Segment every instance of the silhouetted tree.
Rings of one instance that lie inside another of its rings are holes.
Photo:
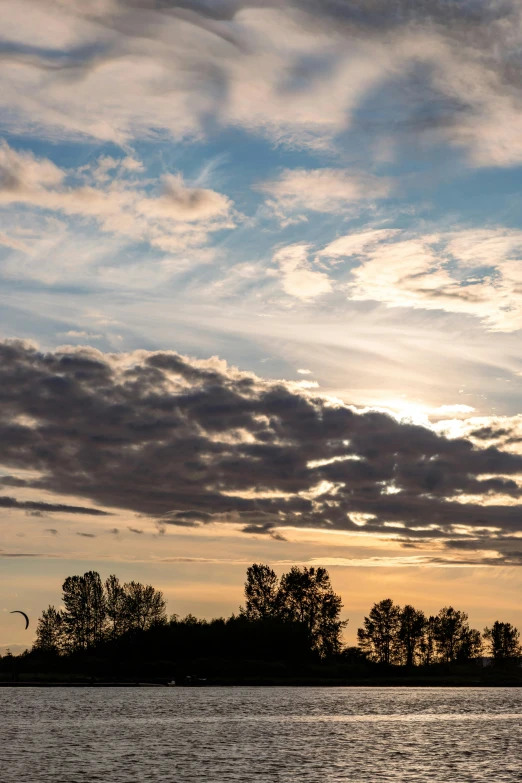
[[[50,605],[42,614],[37,623],[36,636],[36,640],[34,644],[34,649],[42,652],[59,654],[63,651],[64,645],[64,626],[62,614]]]
[[[522,653],[520,642],[520,634],[517,628],[509,623],[496,621],[491,628],[485,627],[483,636],[488,644],[491,656],[498,662],[515,661],[521,657]]]
[[[439,660],[448,663],[454,661],[458,658],[465,659],[475,656],[477,645],[476,631],[472,635],[468,622],[468,616],[465,612],[456,610],[452,607],[445,607],[437,614],[434,632]]]
[[[457,661],[469,661],[481,657],[483,649],[482,638],[480,631],[468,627],[464,629],[461,637],[457,653]]]
[[[471,661],[482,656],[483,651],[482,634],[475,628],[467,628],[462,636],[460,644],[460,648],[457,654],[457,660],[462,661]]]
[[[341,598],[333,591],[327,570],[323,568],[307,567],[300,568],[295,565],[290,571],[282,576],[279,589],[280,615],[285,619],[304,624],[308,630],[311,649],[315,651],[322,657],[337,654],[341,651],[341,630],[348,623],[339,619],[342,606]]]
[[[368,617],[364,617],[364,627],[359,629],[357,633],[359,646],[368,656],[370,660],[387,665],[398,661],[398,651],[399,633],[401,625],[401,610],[399,606],[394,604],[392,599],[384,599],[372,607]]]
[[[426,622],[426,618],[424,614],[421,610],[416,610],[412,605],[407,605],[400,611],[399,626],[397,636],[398,646],[401,653],[401,660],[408,666],[412,666],[417,662],[420,651],[421,643],[424,637],[424,633]]]
[[[63,584],[63,601],[65,608],[63,615],[63,622],[66,640],[72,649],[85,649],[97,643],[103,638],[106,618],[106,610],[104,589],[99,574],[93,571],[88,571],[82,576],[67,577]]]
[[[105,582],[105,593],[107,626],[107,635],[111,638],[116,638],[124,632],[126,627],[126,601],[125,590],[118,577],[114,575],[110,575]]]
[[[273,570],[267,565],[259,564],[254,564],[247,569],[247,576],[244,588],[246,603],[244,613],[249,619],[254,620],[277,616],[280,612],[281,607],[280,602],[279,581],[277,576]]]
[[[436,662],[437,657],[435,636],[437,624],[437,618],[432,615],[427,618],[425,622],[423,635],[419,643],[419,655],[420,663],[424,665],[430,665]]]
[[[124,585],[124,597],[125,631],[144,631],[155,625],[167,623],[166,602],[162,592],[157,590],[152,586],[132,581]]]
[[[116,639],[126,632],[145,631],[156,625],[167,623],[166,602],[162,593],[151,586],[132,581],[123,585],[115,575],[111,575],[103,585],[98,572],[90,571],[82,576],[78,575],[69,577],[63,582],[63,602],[66,609],[61,614],[52,607],[44,611],[38,623],[36,650],[50,649],[55,647],[59,650],[68,651],[84,650],[94,646],[106,639]]]

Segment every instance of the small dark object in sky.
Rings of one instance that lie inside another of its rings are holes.
[[[9,613],[20,613],[25,618],[26,626],[25,624],[25,629],[27,629],[29,625],[29,619],[28,615],[24,612],[20,610],[15,610]]]

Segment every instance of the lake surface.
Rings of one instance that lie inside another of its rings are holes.
[[[171,783],[200,782],[313,783],[411,781],[436,783],[521,780],[522,689],[389,688],[113,688],[109,689],[69,688],[0,688],[0,776],[3,783]]]

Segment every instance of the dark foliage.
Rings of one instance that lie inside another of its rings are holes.
[[[520,643],[520,634],[517,628],[516,628],[509,623],[496,621],[491,628],[486,627],[483,634],[485,640],[489,648],[489,652],[496,662],[519,662],[522,655],[522,651]]]
[[[435,616],[426,617],[422,611],[408,604],[403,608],[394,604],[391,599],[385,599],[372,607],[368,617],[364,617],[364,627],[357,630],[359,646],[372,662],[387,665],[394,664],[410,667],[416,665],[431,665],[437,663],[449,664],[458,661],[465,662],[479,659],[482,655],[482,637],[478,630],[470,628],[467,614],[452,607],[445,607]]]
[[[279,579],[268,565],[254,564],[248,569],[245,590],[246,603],[238,615],[206,621],[192,616],[167,618],[165,601],[160,591],[133,581],[123,584],[113,574],[103,583],[96,571],[66,578],[63,587],[63,611],[50,606],[40,615],[34,649],[16,657],[8,652],[0,661],[0,679],[95,681],[175,681],[193,684],[204,678],[216,683],[380,682],[429,683],[477,683],[478,671],[483,681],[494,681],[495,676],[522,679],[517,666],[522,654],[518,630],[509,623],[497,621],[482,634],[469,626],[467,613],[445,606],[437,615],[429,617],[409,604],[401,608],[388,598],[374,604],[358,633],[358,647],[341,648],[341,631],[346,622],[340,621],[341,599],[332,589],[327,571],[323,568],[293,568]],[[496,666],[482,669],[483,642]]]

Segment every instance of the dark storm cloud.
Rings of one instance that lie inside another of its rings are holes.
[[[521,515],[518,505],[481,505],[483,496],[507,495],[517,500],[522,490],[509,476],[522,472],[522,457],[492,448],[477,448],[465,439],[448,440],[421,426],[402,424],[380,412],[357,413],[349,408],[299,394],[281,382],[269,382],[229,368],[217,361],[197,362],[172,353],[137,353],[133,355],[105,355],[90,348],[44,354],[19,342],[0,343],[0,463],[11,471],[30,470],[39,472],[31,487],[84,498],[102,506],[123,509],[154,519],[157,523],[191,526],[224,521],[242,525],[246,532],[265,533],[291,526],[346,530],[362,529],[390,534],[389,524],[405,525],[399,531],[404,538],[460,537],[453,524],[476,528],[478,537],[488,539],[487,527],[497,527],[506,535],[521,529]],[[103,515],[102,510],[2,499],[0,507]]]

